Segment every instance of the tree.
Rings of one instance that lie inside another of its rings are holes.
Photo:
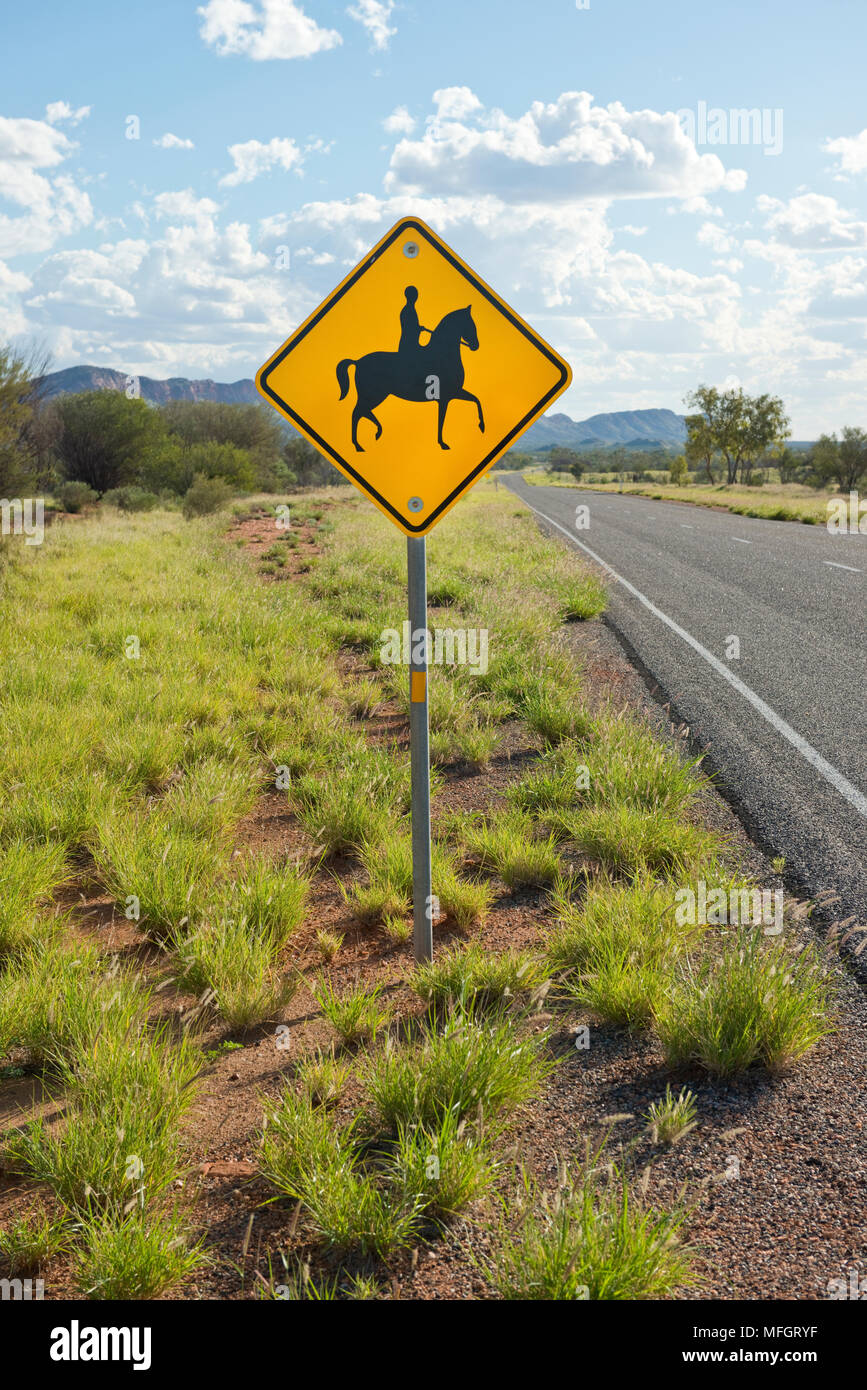
[[[207,479],[222,478],[229,487],[237,492],[251,492],[260,484],[258,471],[250,452],[231,444],[205,440],[186,445],[177,436],[169,435],[157,440],[142,460],[137,480],[142,486],[155,492],[170,491],[182,496],[186,493],[198,474]]]
[[[580,477],[583,470],[583,461],[580,456],[575,450],[560,446],[554,446],[549,452],[549,466],[552,471],[559,471],[572,473],[575,477]]]
[[[780,480],[784,485],[795,481],[797,471],[803,462],[803,457],[787,446],[783,446],[777,453],[774,460],[779,472]]]
[[[823,434],[813,448],[813,468],[823,481],[835,480],[842,492],[848,492],[856,489],[860,480],[867,474],[867,433],[859,428],[848,426],[841,430],[841,441],[837,440],[836,434]]]
[[[753,398],[741,392],[743,408],[741,463],[742,478],[745,482],[750,483],[752,471],[759,459],[770,450],[778,451],[790,433],[790,422],[781,400],[768,394]]]
[[[789,434],[789,421],[781,400],[768,394],[751,398],[741,387],[721,392],[717,388],[701,385],[686,397],[686,403],[704,418],[708,444],[712,443],[726,460],[728,485],[735,484],[740,472],[744,481],[748,481],[757,460],[772,447],[780,447]]]
[[[498,462],[497,467],[500,470],[523,470],[532,466],[538,462],[532,455],[521,452],[513,448]]]
[[[717,455],[717,447],[709,419],[705,414],[697,413],[686,417],[687,438],[684,451],[686,463],[696,470],[702,465],[708,480],[712,485],[716,481],[713,471],[712,464]]]
[[[85,482],[99,493],[136,481],[149,457],[166,442],[161,417],[143,399],[130,399],[120,391],[94,391],[63,396],[57,400],[58,434],[55,451],[66,480]]]
[[[611,458],[614,470],[619,476],[619,491],[623,492],[624,474],[627,458],[625,449],[620,445],[612,451]]]
[[[343,478],[306,439],[296,434],[289,438],[283,446],[282,458],[292,477],[301,486],[318,486],[343,482]]]
[[[167,431],[187,449],[204,444],[226,445],[245,452],[252,463],[254,477],[249,487],[259,486],[266,490],[285,485],[285,474],[281,464],[281,450],[284,438],[284,428],[280,420],[270,408],[265,405],[179,400],[168,402],[159,409]],[[210,477],[215,475],[197,465],[195,471],[205,471]]]
[[[46,351],[38,346],[22,350],[0,345],[0,495],[7,498],[20,493],[39,481],[45,469],[44,435],[38,428],[42,421],[42,380],[49,364]]]
[[[685,485],[688,481],[688,472],[687,461],[684,455],[681,454],[676,456],[672,462],[670,470],[670,479],[671,483],[681,486]]]

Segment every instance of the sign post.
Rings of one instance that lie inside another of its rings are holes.
[[[407,536],[410,643],[410,693],[414,942],[416,961],[432,959],[432,924],[437,913],[431,882],[426,535],[571,383],[570,366],[419,218],[404,218],[395,225],[262,367],[255,380],[260,393]]]
[[[427,592],[426,571],[426,537],[407,537],[409,619],[410,629],[410,674],[411,820],[413,871],[413,935],[415,960],[420,963],[432,960],[432,931],[435,909],[432,893],[430,819]]]

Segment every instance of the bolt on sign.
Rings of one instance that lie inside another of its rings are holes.
[[[424,536],[570,384],[570,366],[423,222],[410,217],[398,222],[257,373],[258,391],[409,537]]]

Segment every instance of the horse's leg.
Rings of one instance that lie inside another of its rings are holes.
[[[352,442],[357,452],[364,452],[363,448],[358,441],[358,425],[361,419],[365,417],[367,413],[362,407],[360,400],[357,399],[352,414]]]
[[[453,399],[468,401],[476,404],[478,412],[480,432],[485,432],[484,418],[481,403],[478,397],[469,392],[464,388],[455,392]]]
[[[386,396],[379,391],[366,392],[362,413],[363,417],[368,419],[375,427],[376,431],[375,440],[378,440],[382,434],[382,425],[374,413],[374,409],[381,404]]]
[[[443,441],[443,430],[449,398],[440,398],[438,401],[438,443],[442,449],[448,450],[449,446]]]

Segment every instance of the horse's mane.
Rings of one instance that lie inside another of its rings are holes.
[[[468,312],[466,307],[449,311],[440,321],[432,332],[428,347],[437,334],[449,324],[449,321],[454,319],[461,315],[465,315]]]

